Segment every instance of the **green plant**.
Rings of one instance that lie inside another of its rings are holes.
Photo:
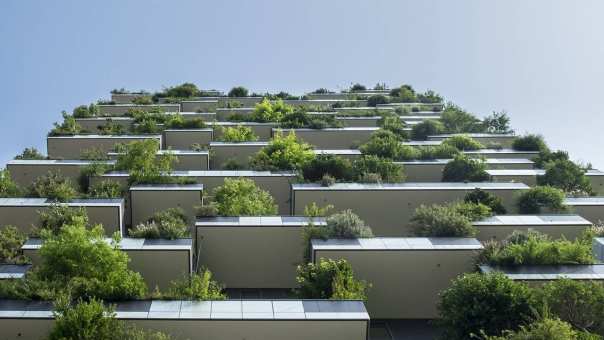
[[[256,104],[254,110],[249,117],[249,121],[262,122],[280,122],[285,115],[293,112],[293,107],[284,103],[283,101],[279,99],[273,103],[267,99],[265,97],[261,102]]]
[[[284,137],[278,133],[269,143],[269,144],[252,157],[250,161],[250,165],[253,169],[260,170],[268,170],[272,171],[287,170],[298,170],[303,168],[305,164],[311,161],[315,156],[311,147],[307,144],[297,139],[293,132]]]
[[[415,91],[410,85],[403,84],[399,88],[395,88],[390,91],[390,96],[395,98],[393,101],[411,103],[417,102],[418,100],[416,96]]]
[[[96,104],[93,103],[88,106],[84,105],[82,105],[75,108],[74,107],[73,114],[72,112],[74,118],[86,118],[93,117],[99,115],[99,110]]]
[[[489,133],[502,134],[509,134],[514,132],[510,126],[510,118],[504,110],[500,112],[493,112],[492,115],[488,116],[483,119],[483,126],[485,131]]]
[[[363,156],[353,161],[353,171],[355,180],[362,181],[367,179],[369,174],[376,174],[380,181],[391,183],[397,183],[405,181],[405,177],[402,165],[396,164],[390,160],[371,155],[363,155]]]
[[[236,86],[238,87],[233,87],[228,93],[228,97],[247,97],[248,95],[248,89],[242,86]]]
[[[421,154],[423,149],[419,149],[415,147],[407,145],[401,145],[399,150],[399,154],[397,160],[398,161],[405,161],[416,160],[421,158]]]
[[[348,181],[352,179],[353,173],[352,164],[348,159],[330,154],[319,154],[309,162],[305,163],[302,169],[302,173],[305,180],[308,181],[314,182],[322,180],[324,175],[331,175],[335,180]]]
[[[451,209],[467,218],[471,221],[481,220],[488,217],[492,216],[492,212],[490,208],[484,204],[459,201],[455,201],[447,204]]]
[[[383,95],[371,95],[367,100],[367,106],[371,107],[375,107],[380,104],[388,104],[388,102],[389,102],[387,97]]]
[[[80,157],[83,160],[89,160],[96,161],[109,160],[109,157],[107,153],[102,149],[97,147],[93,147],[91,148],[82,150]]]
[[[419,148],[419,159],[425,160],[438,159],[450,159],[460,154],[460,151],[456,147],[449,145],[445,144],[441,144],[436,146],[427,146]]]
[[[559,159],[545,163],[545,174],[542,176],[538,176],[537,181],[539,185],[546,185],[560,189],[567,193],[577,195],[591,195],[593,192],[589,179],[585,176],[586,170],[573,162],[569,160]]]
[[[135,141],[124,145],[117,150],[120,153],[117,158],[115,169],[128,171],[130,184],[139,183],[165,183],[170,181],[168,175],[171,173],[173,164],[177,158],[171,153],[164,153],[157,155],[159,148],[159,144],[157,140],[151,139],[140,141]]]
[[[477,182],[486,181],[490,178],[486,170],[487,166],[483,160],[470,158],[463,154],[458,154],[450,161],[444,166],[442,181],[445,182]]]
[[[64,225],[88,225],[89,220],[86,211],[83,207],[76,208],[70,207],[64,204],[58,204],[56,203],[51,205],[46,209],[39,212],[40,228],[42,230],[48,230],[54,234],[58,234]],[[35,234],[39,234],[38,230]]]
[[[378,130],[372,134],[369,140],[359,148],[362,153],[366,155],[373,155],[384,158],[395,160],[402,158],[404,149],[400,138],[392,132],[388,130]]]
[[[428,206],[422,205],[415,210],[410,224],[412,232],[415,236],[422,237],[473,237],[478,232],[472,224],[470,219],[459,211],[450,206],[434,205]]]
[[[402,140],[407,139],[409,136],[405,123],[402,121],[398,115],[382,115],[382,118],[378,121],[378,125],[384,130],[390,131],[400,138]]]
[[[467,135],[455,135],[444,140],[442,144],[445,145],[449,145],[454,147],[461,151],[469,151],[483,149],[484,145],[472,138]]]
[[[8,169],[2,169],[0,172],[0,197],[17,197],[21,195],[21,190],[13,180],[12,181],[11,175]]]
[[[488,336],[483,339],[487,340],[597,340],[602,338],[591,334],[573,329],[571,325],[556,318],[543,318],[527,325],[521,325],[517,331],[504,331],[502,336]]]
[[[363,85],[358,83],[356,83],[352,85],[350,89],[351,92],[356,92],[365,91],[366,89],[367,88]]]
[[[33,148],[25,148],[21,154],[17,155],[14,159],[21,160],[42,160],[46,159],[46,156],[42,155],[36,148],[32,147]]]
[[[245,178],[231,179],[226,178],[222,186],[217,187],[213,193],[214,202],[216,202],[218,213],[223,216],[252,216],[273,215],[277,213],[277,207],[271,195],[267,192],[257,187],[254,181]]]
[[[328,174],[324,174],[321,179],[321,186],[328,187],[334,185],[336,182],[336,178]]]
[[[135,97],[132,101],[133,104],[140,105],[149,105],[153,104],[153,101],[151,96],[137,96],[139,97]]]
[[[478,118],[455,105],[451,103],[448,103],[441,115],[441,120],[447,133],[462,133],[483,132],[482,124]]]
[[[186,120],[180,113],[175,113],[177,114],[172,114],[167,117],[164,124],[167,129],[201,129],[207,127],[204,121],[200,118],[195,118]]]
[[[436,120],[428,119],[417,124],[412,127],[411,136],[412,140],[427,140],[427,136],[442,134],[445,130],[445,128],[441,122]]]
[[[109,180],[105,180],[95,184],[89,188],[88,193],[91,198],[119,198],[123,197],[124,193],[124,189],[119,182]]]
[[[59,172],[49,172],[46,175],[38,177],[32,184],[30,191],[30,195],[34,197],[47,198],[54,201],[63,202],[69,201],[76,197],[77,192],[74,188],[70,179],[62,176]]]
[[[97,126],[98,132],[99,134],[104,135],[122,135],[127,133],[127,132],[126,128],[122,125],[118,123],[111,121],[113,120],[108,119],[107,123],[103,125]]]
[[[351,265],[345,259],[335,260],[321,258],[318,263],[310,263],[298,266],[296,279],[300,286],[297,293],[300,298],[307,299],[343,299],[366,300],[366,296],[369,286],[366,282],[355,279]]]
[[[516,137],[513,142],[512,149],[520,151],[548,151],[549,149],[546,144],[542,136],[533,134],[523,135],[525,136]]]
[[[454,280],[449,288],[441,292],[438,306],[440,317],[439,323],[444,329],[443,335],[446,339],[465,340],[478,335],[482,332],[487,336],[499,335],[505,330],[516,330],[521,325],[531,321],[533,314],[533,308],[535,301],[534,293],[527,285],[515,282],[500,273],[485,274],[473,273],[463,275]]]
[[[222,300],[226,299],[226,295],[222,293],[223,287],[212,279],[212,274],[208,269],[204,269],[199,273],[194,273],[186,276],[178,280],[171,281],[170,286],[165,294],[161,294],[161,298],[173,300],[199,300],[203,301],[212,300]]]
[[[464,198],[464,202],[482,204],[490,208],[493,213],[498,214],[506,214],[507,212],[506,208],[504,207],[502,199],[490,193],[479,188],[475,188],[473,191],[466,194]]]
[[[73,116],[69,115],[65,112],[62,113],[64,121],[62,124],[54,123],[54,128],[50,131],[48,135],[51,136],[74,135],[84,132],[81,126],[78,124]]]
[[[251,128],[242,125],[238,125],[235,127],[228,127],[222,130],[222,134],[219,140],[225,142],[229,142],[233,143],[244,142],[257,141],[259,136],[256,136]]]
[[[335,128],[342,127],[342,123],[336,120],[335,116],[331,114],[310,114],[307,112],[305,107],[298,107],[291,112],[284,113],[280,120],[279,127],[287,129],[296,129],[305,128],[316,129]]]
[[[156,239],[160,238],[165,239],[173,239],[189,237],[190,236],[188,223],[188,219],[182,208],[170,208],[163,211],[157,212],[145,222],[137,225],[129,231],[129,236],[136,238],[145,238]]]
[[[564,204],[565,196],[562,190],[548,186],[535,186],[521,193],[518,197],[516,204],[520,213],[523,214],[537,214],[541,213],[542,209],[545,208],[549,211],[554,212],[563,212],[567,210],[566,206]]]
[[[546,166],[546,164],[560,160],[570,160],[568,153],[565,151],[560,150],[552,152],[548,149],[543,151],[543,150],[539,152],[538,156],[537,156],[532,159],[535,164],[535,167],[542,169]]]
[[[113,169],[113,165],[109,164],[105,162],[98,161],[94,161],[89,164],[82,167],[80,171],[79,182],[81,191],[85,192],[90,190],[90,178],[96,176],[100,176],[108,172]]]
[[[0,229],[0,264],[19,264],[26,263],[27,259],[23,255],[21,252],[21,248],[25,242],[27,238],[24,234],[20,233],[16,227],[8,225]]]
[[[360,217],[352,212],[352,210],[348,209],[330,216],[326,220],[326,225],[327,237],[332,238],[369,238],[373,237],[372,229],[366,225],[364,221],[360,219]]]
[[[443,100],[442,96],[441,96],[437,93],[431,90],[427,90],[426,92],[422,93],[417,93],[417,98],[420,103],[434,104],[435,103],[441,103]]]

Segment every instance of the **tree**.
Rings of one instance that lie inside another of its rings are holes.
[[[267,99],[268,98],[263,98],[261,102],[256,104],[254,110],[248,119],[255,122],[280,122],[286,115],[291,113],[294,111],[292,106],[286,104],[280,99],[274,102],[274,103]]]
[[[12,180],[11,175],[8,169],[0,170],[0,197],[17,197],[21,195],[21,191],[17,184]]]
[[[464,133],[481,132],[482,128],[481,123],[479,119],[473,115],[465,111],[459,107],[453,104],[448,103],[445,108],[441,115],[441,122],[443,123],[445,131],[448,133]]]
[[[228,93],[228,97],[247,97],[249,92],[248,89],[242,86],[236,86],[238,87],[233,87]]]
[[[514,133],[510,126],[510,118],[504,110],[500,112],[493,112],[492,115],[485,117],[483,121],[484,130],[489,133],[504,134]]]
[[[128,171],[130,184],[155,183],[162,183],[171,182],[167,176],[171,173],[173,165],[176,161],[175,156],[171,153],[163,153],[157,156],[157,153],[160,148],[158,141],[153,139],[146,139],[146,140],[130,142],[118,148],[119,153],[115,167],[116,170],[124,170]]]
[[[399,137],[392,132],[387,130],[378,130],[372,134],[369,140],[359,148],[362,153],[368,155],[373,155],[384,158],[388,158],[393,160],[397,160],[401,158],[403,150],[403,146]]]
[[[45,198],[58,202],[66,202],[72,200],[78,194],[70,179],[63,176],[58,172],[49,172],[46,175],[38,177],[32,184],[30,190],[30,195],[34,197]]]
[[[242,178],[236,179],[230,179],[226,178],[222,186],[217,187],[214,191],[214,201],[217,206],[218,213],[223,216],[251,216],[274,215],[277,213],[277,207],[271,195],[267,192],[257,187],[254,181]]]
[[[504,206],[501,198],[479,188],[477,188],[470,192],[464,197],[464,201],[470,203],[482,204],[489,207],[493,213],[498,214],[505,214],[508,212]]]
[[[280,171],[287,170],[298,170],[302,168],[316,156],[309,145],[297,139],[293,132],[284,137],[280,134],[275,135],[267,146],[262,149],[250,159],[250,164],[253,169],[260,170]]]
[[[388,99],[386,96],[382,95],[373,95],[369,97],[367,101],[367,106],[371,107],[375,107],[378,105],[382,104],[386,104],[388,103]]]
[[[542,136],[533,134],[523,135],[525,136],[516,137],[513,142],[512,149],[520,151],[540,151],[538,152],[550,151],[546,144]]]
[[[562,212],[566,211],[566,207],[564,204],[565,196],[562,190],[548,186],[537,186],[521,193],[518,198],[516,203],[519,211],[522,214],[537,214],[541,213],[542,209],[545,208],[549,211],[554,212]]]
[[[486,181],[490,178],[486,170],[486,165],[484,161],[479,159],[473,159],[463,154],[455,155],[455,158],[447,163],[444,167],[442,181],[445,182],[477,182]]]
[[[574,330],[570,324],[555,318],[543,318],[532,323],[527,326],[523,325],[516,331],[505,331],[503,336],[486,337],[485,340],[598,340],[602,338],[591,334]]]
[[[551,161],[545,164],[545,174],[538,177],[538,185],[546,185],[560,189],[567,193],[574,194],[591,195],[593,192],[589,179],[585,176],[586,170],[569,160],[561,159]]]
[[[445,130],[445,128],[441,122],[436,120],[428,119],[417,124],[412,127],[411,136],[413,140],[427,140],[427,136],[442,134]]]
[[[42,155],[36,148],[32,147],[30,148],[25,148],[22,153],[16,156],[15,155],[15,159],[20,160],[42,160],[46,159],[46,156]]]

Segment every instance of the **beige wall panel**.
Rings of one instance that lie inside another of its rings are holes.
[[[91,136],[83,135],[79,136],[47,137],[47,154],[52,159],[80,159],[82,152],[94,148],[100,149],[105,152],[113,151],[116,144],[121,143],[128,143],[134,141],[139,141],[154,138],[161,142],[161,136]]]
[[[190,150],[193,144],[208,145],[212,141],[213,137],[213,130],[208,128],[204,129],[197,129],[187,130],[184,129],[180,130],[164,130],[164,149],[169,149],[170,148],[176,150]]]
[[[242,169],[249,169],[249,159],[267,145],[266,143],[210,143],[211,161],[211,169],[216,170],[223,169],[226,162],[233,159],[237,164],[241,165]]]

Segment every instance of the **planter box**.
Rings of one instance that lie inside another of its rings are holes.
[[[111,101],[115,102],[117,104],[128,104],[132,103],[133,100],[137,98],[149,95],[150,94],[136,93],[132,93],[116,94],[112,93],[111,96]]]
[[[422,122],[426,120],[440,120],[441,118],[440,114],[438,114],[434,112],[428,111],[430,112],[424,112],[423,115],[416,115],[416,113],[415,112],[410,115],[404,115],[400,116],[400,119],[407,123],[416,122]]]
[[[481,241],[496,240],[504,240],[516,230],[525,232],[529,230],[534,230],[540,232],[549,236],[553,239],[559,239],[563,237],[569,240],[573,240],[580,236],[583,231],[593,224],[579,215],[498,215],[479,221],[472,222],[478,230],[477,238]]]
[[[265,217],[226,217],[204,218],[198,219],[196,226],[196,237],[199,250],[199,261],[209,268],[217,281],[223,283],[228,288],[294,288],[298,286],[296,279],[296,266],[303,261],[303,227],[308,224],[308,218],[304,217],[284,216],[269,216]],[[315,225],[325,225],[324,219],[316,219]]]
[[[191,227],[191,236],[194,231],[192,227],[196,217],[196,207],[202,205],[202,200],[203,184],[188,184],[184,185],[172,184],[170,185],[139,185],[133,186],[129,189],[131,204],[131,215],[132,226],[135,226],[148,220],[154,213],[171,208],[181,208],[183,209]]]
[[[564,203],[572,212],[577,214],[591,222],[595,224],[600,222],[604,222],[604,197],[567,197]]]
[[[480,149],[482,150],[468,151],[463,152],[470,157],[474,157],[497,158],[504,158],[508,159],[512,158],[527,159],[532,159],[537,156],[538,156],[539,152],[535,151],[520,151],[512,149]]]
[[[529,189],[526,185],[518,183],[494,183],[485,182],[481,183],[389,183],[379,184],[337,183],[328,187],[323,187],[319,184],[292,184],[292,215],[303,215],[304,207],[314,202],[320,206],[330,204],[334,205],[335,211],[351,209],[358,215],[370,226],[376,236],[411,236],[409,222],[415,211],[420,205],[441,204],[458,200],[462,200],[465,195],[476,188],[480,188],[497,196],[501,197],[506,208],[512,211],[515,203],[515,195],[522,190]]]
[[[406,145],[420,148],[424,147],[437,146],[441,144],[443,142],[441,141],[411,141],[407,142],[402,142],[403,145]]]
[[[72,183],[77,186],[81,175],[81,169],[94,163],[115,164],[115,161],[101,161],[71,160],[12,160],[7,163],[6,167],[9,171],[14,182],[22,187],[26,187],[32,184],[37,178],[48,174],[48,172],[59,173],[63,176],[70,179]]]
[[[253,107],[243,107],[241,108],[217,108],[216,111],[216,119],[219,121],[228,121],[231,116],[238,115],[242,115],[249,116],[253,112],[255,108]]]
[[[516,281],[521,281],[527,283],[532,286],[539,286],[548,282],[564,278],[574,280],[593,280],[600,281],[604,280],[604,264],[582,265],[577,264],[575,265],[561,265],[557,266],[543,265],[536,266],[530,265],[502,266],[493,267],[486,265],[479,266],[479,270],[483,273],[495,272],[495,271],[504,273],[510,279]]]
[[[341,103],[347,105],[345,106],[358,107],[366,107],[367,103],[367,100],[362,100],[340,99],[321,99],[317,100],[284,100],[283,103],[294,106],[305,106],[312,107],[331,108],[332,104]]]
[[[524,183],[530,186],[534,186],[537,185],[537,177],[545,175],[546,171],[543,169],[517,169],[515,170],[487,170],[487,173],[491,176],[491,180],[495,182],[517,182]],[[597,170],[588,170],[585,175],[588,178],[595,193],[600,195],[604,195],[604,172]]]
[[[116,144],[151,139],[157,140],[161,143],[162,139],[161,135],[76,135],[72,136],[52,136],[47,137],[47,154],[50,159],[80,159],[83,152],[94,148],[99,149],[106,153],[114,150]]]
[[[172,153],[176,157],[177,161],[173,166],[173,169],[178,171],[199,170],[209,170],[209,151],[178,150],[158,150],[157,156],[161,155],[165,153]],[[107,155],[112,159],[117,159],[119,153],[111,152]]]
[[[158,104],[146,105],[124,104],[116,104],[114,105],[97,105],[99,111],[99,115],[106,116],[121,116],[125,115],[128,111],[132,109],[145,110],[149,110],[159,108],[163,110],[163,112],[181,112],[180,104]]]
[[[362,115],[360,116],[369,115],[365,112],[371,112],[371,116],[375,115],[375,112],[381,111],[388,112],[394,111],[394,108],[388,107],[343,107],[334,109],[338,116],[357,116]]]
[[[321,149],[319,150],[315,149],[314,151],[316,155],[322,154],[333,155],[349,159],[351,162],[355,159],[359,158],[363,155],[362,154],[358,149]]]
[[[190,150],[193,144],[198,144],[202,146],[209,145],[213,138],[213,129],[209,128],[205,128],[201,129],[167,129],[163,131],[164,141],[163,148],[167,149],[170,148],[180,150]]]
[[[44,198],[0,198],[0,225],[12,225],[18,228],[22,232],[28,234],[32,231],[32,226],[40,227],[39,215],[38,211],[43,211],[53,204],[53,203]],[[91,225],[102,224],[107,235],[111,235],[115,232],[122,234],[124,227],[124,199],[78,199],[67,203],[60,203],[71,207],[78,208],[83,207],[86,211]]]
[[[336,117],[336,120],[342,123],[346,127],[378,127],[378,123],[381,118],[380,116],[361,116],[357,117],[351,116],[347,116],[343,117]]]
[[[348,149],[356,147],[367,142],[373,132],[377,131],[380,128],[372,127],[366,128],[339,128],[317,129],[273,129],[273,135],[280,133],[286,135],[291,132],[294,132],[298,138],[319,149]]]
[[[268,123],[246,122],[216,122],[213,124],[214,132],[214,140],[218,140],[222,137],[223,133],[222,128],[235,127],[239,125],[244,126],[250,128],[259,139],[261,141],[269,141],[272,137],[272,129],[278,125],[277,123]]]
[[[210,142],[210,151],[212,154],[211,165],[211,169],[216,170],[222,169],[225,163],[230,160],[234,161],[244,169],[249,168],[249,159],[263,148],[267,146],[269,142],[247,142],[237,143],[215,142]]]
[[[497,144],[504,148],[510,148],[513,142],[517,136],[513,134],[499,134],[477,133],[471,133],[467,134],[462,134],[468,136],[478,141],[484,145],[493,144]],[[428,136],[428,140],[441,141],[450,137],[455,136],[455,134],[443,134],[441,135]]]
[[[367,308],[371,317],[378,319],[433,319],[438,318],[437,304],[439,300],[439,293],[450,286],[451,280],[464,273],[474,271],[474,259],[477,252],[483,248],[478,240],[470,238],[370,238],[368,239],[344,239],[312,240],[312,254],[313,262],[318,263],[319,258],[344,259],[350,263],[357,278],[373,284],[367,296]]]
[[[263,99],[263,97],[219,97],[218,100],[218,107],[224,107],[227,103],[232,102],[236,102],[240,103],[244,107],[254,107],[256,103],[260,103]]]
[[[225,170],[215,171],[212,170],[208,171],[172,171],[171,176],[178,177],[182,177],[195,179],[197,183],[203,184],[205,192],[211,195],[213,190],[224,183],[224,178],[229,178],[233,179],[240,178],[247,178],[252,180],[261,188],[269,192],[277,204],[280,215],[290,215],[291,212],[290,199],[291,190],[289,185],[296,180],[296,174],[289,172],[247,171],[231,171]],[[118,172],[112,172],[99,176],[95,176],[90,179],[92,184],[105,180],[117,181],[123,185],[127,185],[128,177],[128,173]]]
[[[340,100],[349,99],[353,95],[346,93],[320,93],[322,94],[314,93],[308,93],[304,95],[312,100]]]
[[[133,271],[139,272],[148,286],[150,291],[154,291],[155,287],[165,290],[170,286],[170,282],[181,278],[191,273],[193,269],[193,251],[192,238],[171,240],[161,239],[123,238],[120,243],[120,249],[126,253],[130,259],[128,266]],[[26,241],[22,248],[24,254],[31,259],[34,266],[40,264],[39,250],[43,242],[41,239],[31,238]],[[107,238],[106,242],[111,243],[113,239]]]
[[[407,181],[412,182],[437,182],[442,180],[442,173],[447,163],[453,159],[436,159],[434,160],[419,160],[395,162],[395,163],[403,166]],[[534,164],[533,162],[527,159],[485,159],[486,164],[489,169],[532,169]]]
[[[207,99],[209,100],[182,101],[180,102],[182,112],[210,112],[216,110],[218,104],[218,100]]]
[[[314,300],[253,300],[201,301],[178,301],[145,300],[141,301],[118,302],[115,307],[117,319],[124,320],[127,324],[147,329],[165,332],[175,338],[182,339],[217,340],[247,339],[252,340],[296,340],[319,339],[342,340],[367,340],[369,336],[369,317],[362,301]],[[9,339],[37,340],[48,336],[54,322],[51,302],[0,300],[0,338]]]
[[[129,117],[95,117],[91,118],[75,118],[76,122],[84,129],[93,133],[98,133],[101,127],[109,125],[110,123],[119,125],[123,127],[127,131],[130,129],[133,123],[134,119]]]
[[[32,266],[29,264],[18,265],[12,264],[0,264],[0,280],[22,279]]]

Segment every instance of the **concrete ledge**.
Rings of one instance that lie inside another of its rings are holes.
[[[273,135],[280,133],[286,135],[291,132],[294,132],[298,138],[319,149],[348,149],[356,147],[368,141],[372,133],[380,129],[376,127],[358,128],[354,128],[339,128],[317,129],[273,129]]]
[[[565,278],[573,280],[595,280],[600,281],[604,280],[604,264],[583,265],[578,264],[574,265],[561,265],[557,266],[543,265],[536,266],[528,265],[506,266],[494,266],[482,265],[478,267],[482,273],[498,272],[502,272],[509,278],[515,281],[524,281],[531,284],[542,284],[554,280]]]
[[[191,226],[191,229],[196,216],[196,207],[202,205],[202,200],[203,184],[187,184],[183,185],[175,184],[167,185],[138,185],[130,187],[129,191],[130,195],[131,205],[132,227],[140,223],[144,222],[157,212],[172,208],[181,208],[185,213]]]
[[[12,160],[7,163],[6,167],[9,171],[14,182],[23,188],[28,186],[39,177],[46,175],[49,171],[55,173],[59,173],[63,176],[70,179],[74,185],[77,185],[81,175],[81,171],[83,168],[95,163],[101,163],[109,165],[115,164],[115,161],[98,161],[76,160]]]
[[[595,224],[602,222],[604,222],[604,197],[567,197],[564,203],[571,211],[581,216],[591,222]]]
[[[213,139],[213,129],[209,128],[205,128],[201,129],[167,129],[163,131],[164,140],[163,149],[191,150],[193,144],[198,144],[202,146],[208,145]]]
[[[545,175],[546,171],[543,169],[493,169],[486,172],[491,176],[491,180],[495,182],[517,182],[524,183],[530,186],[534,186],[537,185],[537,177]],[[604,172],[597,170],[589,170],[584,174],[589,180],[594,192],[599,195],[604,195]]]
[[[277,123],[269,123],[247,122],[213,122],[214,134],[214,140],[218,141],[222,137],[223,133],[222,128],[235,127],[239,125],[250,128],[259,139],[259,141],[269,141],[272,137],[272,129],[278,125]]]
[[[593,224],[579,215],[562,214],[560,215],[503,215],[493,216],[483,220],[473,222],[473,224],[478,230],[477,238],[481,241],[496,240],[503,240],[517,230],[525,232],[529,230],[534,230],[540,232],[549,236],[553,239],[559,239],[563,237],[569,240],[573,240],[580,236],[583,231]]]
[[[244,169],[249,168],[249,159],[254,155],[269,144],[268,142],[243,142],[239,143],[217,142],[210,142],[210,152],[212,153],[211,164],[211,169],[216,170],[223,169],[226,162],[230,161],[234,161]]]
[[[433,141],[441,141],[450,137],[457,135],[465,135],[470,137],[478,141],[483,144],[495,143],[500,145],[505,148],[511,148],[513,142],[517,136],[513,134],[499,134],[477,133],[470,133],[468,134],[447,134],[428,136],[428,140]]]
[[[161,146],[162,139],[161,135],[75,135],[71,136],[51,136],[47,137],[47,154],[50,159],[80,159],[83,152],[94,148],[99,149],[106,153],[114,150],[116,144],[153,139],[158,140]]]
[[[157,104],[147,105],[125,104],[115,104],[113,105],[97,105],[99,110],[99,114],[105,116],[122,116],[132,109],[147,110],[159,108],[166,112],[181,112],[180,104]]]
[[[443,171],[447,163],[453,159],[436,159],[434,160],[418,160],[394,162],[403,166],[407,181],[414,182],[434,182],[441,181]],[[493,159],[486,159],[485,162],[489,169],[503,169],[518,170],[532,169],[534,165],[532,161],[525,159],[512,158],[510,159],[495,158]]]

